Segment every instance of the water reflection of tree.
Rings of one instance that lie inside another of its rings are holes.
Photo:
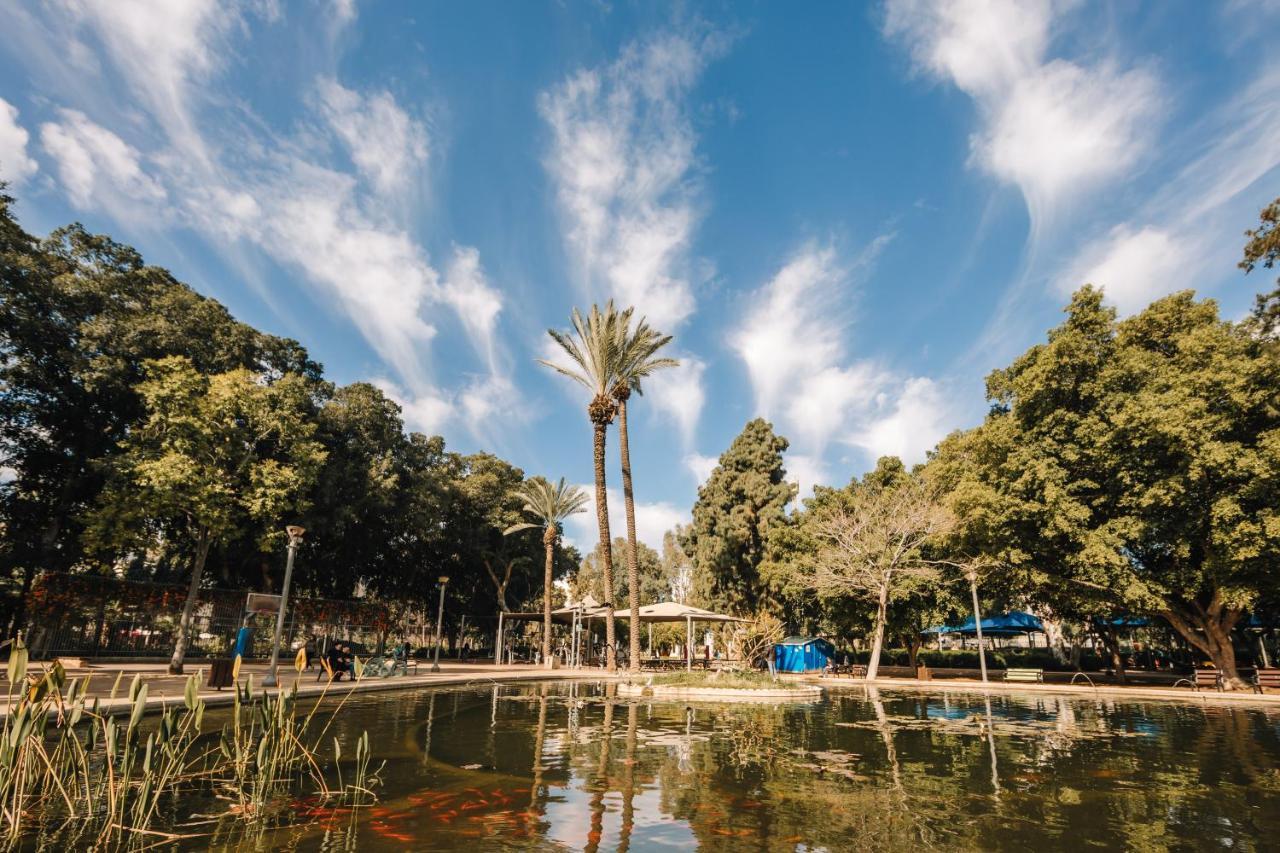
[[[626,707],[626,755],[610,753],[615,708],[605,704],[603,725],[591,728],[580,766],[590,797],[589,850],[600,849],[610,780],[621,795],[620,848],[635,848],[639,791],[653,778],[661,811],[689,825],[699,846],[709,849],[791,849],[797,844],[834,849],[1009,849],[1062,844],[1149,849],[1229,843],[1249,849],[1265,838],[1280,838],[1280,736],[1274,716],[1233,708],[1221,709],[994,696],[949,699],[870,691],[834,697],[828,706],[697,708],[658,703]],[[839,755],[855,755],[840,766]]]

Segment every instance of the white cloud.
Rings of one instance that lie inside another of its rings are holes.
[[[954,420],[949,406],[940,387],[931,378],[915,377],[906,380],[896,398],[885,395],[880,401],[884,413],[875,416],[852,437],[851,443],[864,448],[873,459],[888,455],[898,456],[908,466],[924,461],[927,453],[953,428]]]
[[[848,368],[829,366],[799,378],[795,394],[787,404],[786,419],[791,435],[803,446],[821,450],[829,437],[840,433],[847,424],[850,413],[868,408],[890,379],[883,369],[865,361],[855,363]]]
[[[37,162],[28,156],[26,148],[29,138],[28,131],[18,123],[19,110],[0,97],[0,178],[15,184],[20,183],[35,173],[38,168]]]
[[[1105,238],[1086,248],[1073,268],[1058,280],[1058,291],[1066,296],[1086,283],[1102,287],[1107,298],[1124,315],[1138,312],[1155,299],[1194,283],[1199,253],[1197,246],[1160,228],[1148,226],[1138,230],[1122,225],[1114,227]]]
[[[1033,229],[1040,229],[1051,219],[1057,207],[1110,178],[1125,174],[1141,159],[1153,137],[1161,111],[1160,88],[1154,74],[1144,69],[1121,71],[1107,60],[1088,66],[1062,59],[1047,60],[1056,15],[1066,4],[1044,0],[888,0],[884,33],[905,42],[918,66],[931,75],[951,81],[975,100],[982,116],[983,128],[972,137],[973,160],[995,176],[1020,188],[1033,218]]]
[[[528,405],[509,377],[498,374],[491,374],[475,380],[460,393],[458,407],[465,424],[474,436],[486,442],[491,441],[503,428],[525,424],[528,420]]]
[[[1050,0],[889,0],[886,6],[885,31],[888,36],[904,39],[918,65],[938,77],[950,77],[963,90],[972,94],[995,92],[1008,88],[1029,68],[1037,64],[1048,45],[1053,6]]]
[[[363,211],[353,178],[297,160],[269,164],[269,169],[248,190],[261,213],[258,222],[241,234],[277,260],[299,268],[335,296],[371,346],[393,366],[414,395],[422,393],[431,383],[422,353],[437,331],[425,318],[426,308],[440,297],[439,279],[418,245],[405,232],[375,220]]]
[[[672,354],[681,361],[678,367],[659,371],[644,382],[644,393],[643,400],[647,401],[674,423],[679,431],[683,447],[691,446],[705,400],[703,377],[706,366],[704,362],[694,357],[681,354]]]
[[[318,84],[322,113],[332,130],[344,144],[359,172],[372,182],[377,191],[388,196],[404,194],[414,186],[420,167],[426,162],[428,155],[427,133],[424,126],[404,111],[388,91],[364,95],[346,88],[332,78],[322,78]]]
[[[793,441],[787,460],[789,476],[798,475],[806,495],[815,483],[827,483],[828,471],[824,457],[832,440],[877,454],[901,454],[907,463],[916,462],[947,431],[941,426],[952,414],[937,386],[930,379],[906,377],[872,360],[851,358],[848,349],[851,327],[850,306],[854,298],[856,271],[869,269],[890,238],[884,235],[871,242],[851,265],[841,264],[834,249],[811,243],[801,248],[772,279],[749,297],[751,308],[729,340],[746,365],[756,399],[756,414],[778,420],[781,432]]]
[[[707,456],[694,452],[685,455],[683,461],[686,467],[693,475],[699,485],[704,484],[709,478],[715,468],[719,463],[718,457]]]
[[[501,292],[490,285],[481,267],[478,249],[468,247],[455,247],[453,256],[446,272],[443,297],[454,309],[480,355],[485,359],[491,371],[496,371],[495,331],[503,303]]]
[[[842,305],[850,287],[846,273],[837,262],[835,249],[810,243],[795,254],[774,277],[749,300],[752,307],[741,326],[730,335],[730,344],[746,364],[754,392],[757,412],[766,417],[772,416],[785,393],[793,390],[803,377],[838,361],[844,352],[841,339],[844,326]]]
[[[784,457],[784,466],[786,470],[786,479],[790,483],[799,485],[797,497],[802,498],[812,496],[815,485],[833,486],[842,484],[833,483],[829,470],[821,458],[801,453],[788,452]]]
[[[1274,196],[1266,182],[1280,167],[1280,149],[1273,141],[1280,137],[1280,65],[1272,64],[1188,133],[1197,155],[1184,165],[1139,207],[1130,220],[1114,226],[1075,252],[1072,259],[1054,279],[1058,293],[1064,296],[1087,282],[1100,286],[1122,314],[1136,313],[1152,301],[1177,290],[1192,287],[1203,290],[1217,278],[1213,272],[1230,270],[1238,258],[1241,223],[1250,221],[1264,202]]]
[[[566,233],[564,237],[584,288],[592,298],[613,297],[625,305],[638,305],[657,328],[669,331],[695,311],[693,267],[687,256],[698,213],[696,138],[685,101],[706,64],[724,49],[721,38],[668,34],[629,45],[615,63],[603,68],[579,71],[539,98],[539,111],[552,130],[553,144],[546,166],[555,182]]]
[[[974,154],[990,173],[1020,187],[1034,215],[1046,216],[1059,201],[1099,184],[1106,178],[1127,173],[1147,150],[1159,105],[1158,82],[1148,70],[1134,70],[1122,73],[1109,66],[1088,69],[1059,59],[1038,68],[1017,83],[999,105],[984,133],[974,139]]]
[[[637,501],[635,507],[637,540],[661,552],[663,534],[678,524],[688,522],[688,512],[666,502],[649,503]],[[593,484],[578,484],[589,497],[584,512],[570,517],[566,522],[566,539],[585,554],[594,548],[599,539],[595,503],[595,488]],[[626,538],[626,533],[624,504],[620,490],[611,487],[606,490],[609,509],[610,534],[612,538]],[[615,567],[623,564],[624,556],[615,553],[614,559]]]
[[[48,122],[41,125],[41,145],[55,162],[59,178],[73,204],[81,209],[96,205],[117,211],[134,203],[146,204],[163,200],[167,194],[161,184],[142,169],[139,152],[111,131],[95,123],[78,110],[59,110],[60,122]]]
[[[416,396],[408,394],[392,380],[383,377],[372,379],[371,383],[381,389],[387,396],[401,407],[406,428],[429,435],[440,435],[456,414],[453,404],[448,400],[434,391],[427,391]]]

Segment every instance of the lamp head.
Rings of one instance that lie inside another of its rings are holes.
[[[443,575],[438,577],[438,583],[442,586],[446,585],[449,581],[449,577]]]
[[[298,525],[287,525],[286,530],[291,544],[296,544],[300,542],[305,532],[304,528]]]

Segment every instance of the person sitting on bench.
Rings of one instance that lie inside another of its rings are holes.
[[[349,662],[344,654],[343,647],[335,643],[329,650],[326,656],[328,667],[332,674],[332,679],[336,681],[340,681],[344,673],[349,671]]]

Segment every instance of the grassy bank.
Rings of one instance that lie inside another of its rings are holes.
[[[711,672],[698,671],[694,672],[678,672],[655,675],[652,680],[653,686],[664,686],[698,688],[737,689],[769,689],[787,685],[765,672],[743,671],[723,671]]]

